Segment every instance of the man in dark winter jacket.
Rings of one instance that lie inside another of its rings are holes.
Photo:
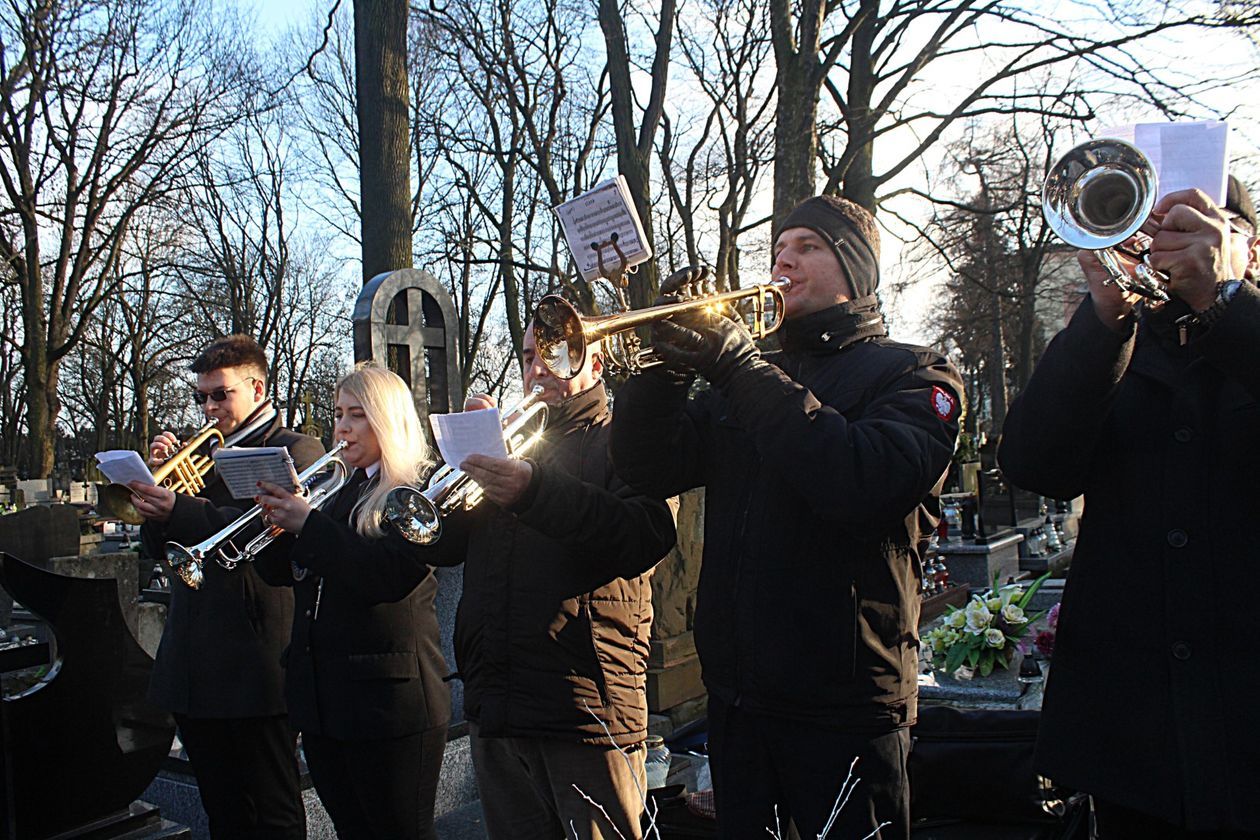
[[[536,358],[532,330],[527,329],[523,350],[525,390],[541,384],[549,412],[545,434],[528,459],[497,459],[474,454],[461,467],[484,489],[485,499],[475,509],[444,520],[444,534],[425,560],[437,566],[464,562],[463,591],[456,620],[455,651],[471,733],[471,750],[489,837],[495,840],[551,840],[576,834],[583,838],[637,838],[646,789],[644,741],[647,733],[646,666],[652,613],[650,571],[675,543],[674,523],[666,503],[633,492],[615,476],[607,451],[610,417],[599,355],[593,353],[572,380],[558,380]],[[473,398],[467,408],[488,408],[488,398]]]
[[[295,736],[287,721],[280,656],[289,639],[293,608],[292,591],[266,585],[248,562],[230,572],[212,561],[204,566],[204,583],[194,592],[171,572],[171,603],[151,680],[150,700],[175,715],[215,840],[289,840],[305,837],[305,815],[295,754]],[[267,390],[267,364],[262,348],[248,335],[229,335],[211,342],[192,363],[198,381],[193,396],[208,418],[215,418],[228,446],[287,446],[299,471],[319,458],[325,449],[316,439],[285,429]],[[148,554],[165,560],[166,541],[190,545],[211,536],[252,506],[252,500],[235,500],[219,477],[214,474],[197,496],[177,494],[165,488],[134,483],[136,509],[147,518],[140,533]],[[165,431],[152,441],[151,457],[158,461],[175,452],[180,442]],[[236,543],[241,546],[258,528]]]
[[[669,495],[700,485],[706,488],[705,542],[694,633],[709,695],[709,744],[721,838],[754,838],[792,819],[802,837],[821,834],[855,757],[859,784],[830,831],[834,837],[864,837],[886,822],[880,837],[908,838],[907,729],[916,715],[921,538],[938,513],[938,494],[953,452],[961,407],[962,382],[937,352],[888,340],[876,295],[878,235],[871,214],[842,198],[816,197],[799,204],[776,233],[773,275],[790,280],[780,352],[761,354],[741,326],[727,318],[682,317],[654,324],[652,344],[673,369],[652,369],[621,388],[613,431],[613,459],[625,481],[645,492]],[[698,371],[711,387],[688,400],[689,385]]]
[[[1085,496],[1085,513],[1062,603],[1037,752],[1038,771],[1058,782],[1092,794],[1100,839],[1260,837],[1260,726],[1245,706],[1260,690],[1253,640],[1257,512],[1260,508],[1260,297],[1255,281],[1260,263],[1255,211],[1244,187],[1232,177],[1224,209],[1198,191],[1173,192],[1154,208],[1149,264],[1167,275],[1171,302],[1156,311],[1111,286],[1092,251],[1078,254],[1090,291],[1066,328],[1051,342],[1024,391],[1009,409],[998,462],[1011,483],[1057,499]]]

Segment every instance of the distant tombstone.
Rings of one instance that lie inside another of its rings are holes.
[[[394,371],[410,385],[421,419],[427,421],[428,412],[445,413],[462,406],[463,399],[458,366],[454,304],[448,292],[430,272],[412,269],[402,269],[377,275],[363,287],[355,306],[353,316],[355,361],[374,360]]]

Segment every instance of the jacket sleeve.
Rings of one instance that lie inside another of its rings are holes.
[[[1192,346],[1224,373],[1242,384],[1253,398],[1260,400],[1260,334],[1260,290],[1254,284],[1245,281],[1220,318],[1205,334],[1192,342]]]
[[[751,436],[764,463],[797,492],[816,516],[861,532],[873,524],[901,519],[926,497],[948,469],[956,442],[963,390],[960,377],[950,364],[936,354],[902,350],[905,360],[892,367],[867,401],[861,415],[850,420],[774,365],[761,359],[738,370],[725,385],[728,409],[738,424]]]
[[[709,393],[703,393],[695,399],[688,399],[688,385],[671,382],[650,371],[640,376],[630,377],[617,391],[610,438],[610,453],[618,474],[634,489],[658,498],[667,498],[704,484],[709,443]]]
[[[537,473],[536,489],[526,507],[514,511],[521,522],[575,551],[595,558],[617,577],[633,578],[651,569],[674,546],[676,535],[673,518],[665,502],[636,493],[614,474],[606,489],[582,480],[552,465],[535,465]]]
[[[1112,331],[1098,319],[1089,297],[1084,300],[1067,326],[1051,341],[1023,392],[1014,400],[1005,419],[998,451],[998,463],[1005,477],[1015,486],[1053,498],[1070,499],[1083,494],[1099,437],[1134,349],[1135,323],[1130,317],[1122,334]]]
[[[382,539],[370,539],[362,536],[348,524],[337,521],[320,510],[312,510],[293,546],[289,557],[300,565],[335,582],[367,605],[399,601],[411,593],[433,570],[424,562],[421,547],[409,542],[388,526]]]

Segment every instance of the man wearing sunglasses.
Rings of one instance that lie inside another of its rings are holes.
[[[295,755],[295,743],[284,705],[281,654],[288,642],[293,610],[292,588],[266,586],[247,562],[231,572],[212,562],[205,565],[202,588],[193,592],[173,573],[169,611],[151,680],[150,700],[175,714],[183,744],[193,767],[213,838],[294,840],[305,837],[305,816]],[[207,418],[214,418],[227,446],[286,446],[299,471],[325,452],[320,441],[284,428],[267,390],[267,360],[261,347],[249,336],[231,335],[213,341],[191,364],[197,381],[192,396]],[[187,545],[203,540],[240,516],[252,501],[233,499],[217,475],[209,476],[206,487],[195,498],[152,485],[131,483],[136,508],[147,518],[140,535],[150,556],[164,558],[167,540]],[[156,436],[149,451],[153,462],[165,460],[181,448],[178,439],[167,431]],[[254,534],[246,532],[238,544],[243,544]]]

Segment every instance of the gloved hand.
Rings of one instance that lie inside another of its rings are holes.
[[[687,266],[672,273],[662,283],[659,296],[653,301],[653,306],[672,304],[701,295],[714,293],[715,289],[710,269],[706,266]],[[676,364],[657,353],[663,363],[646,369],[648,374],[672,385],[683,387],[689,386],[696,376],[696,370],[692,367],[682,364]],[[653,327],[652,335],[655,339],[657,322]]]
[[[736,371],[759,359],[760,354],[747,330],[740,324],[723,315],[688,314],[682,324],[669,319],[653,323],[652,344],[658,356],[672,367],[690,368],[704,376],[716,387],[724,387]]]
[[[714,293],[716,289],[710,267],[703,266],[687,266],[674,272],[662,283],[660,291],[661,295],[655,303],[668,303],[701,295]]]

